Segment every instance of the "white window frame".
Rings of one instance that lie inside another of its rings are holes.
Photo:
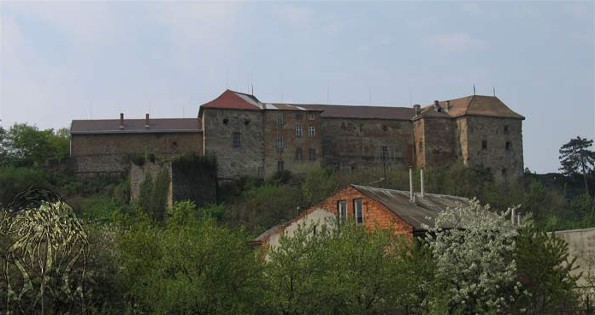
[[[297,125],[295,126],[296,136],[298,138],[302,138],[303,136],[303,127],[301,125]]]
[[[284,147],[283,138],[280,134],[278,137],[277,135],[276,143],[276,147],[278,150],[282,150]]]
[[[311,137],[315,137],[316,135],[316,127],[314,126],[309,126],[308,129],[308,136]]]

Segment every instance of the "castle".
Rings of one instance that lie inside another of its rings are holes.
[[[200,106],[198,118],[153,119],[147,114],[145,119],[126,119],[122,113],[119,120],[73,120],[71,127],[71,154],[74,172],[80,174],[111,173],[125,173],[130,169],[130,156],[150,152],[161,158],[187,153],[216,156],[218,165],[218,179],[225,180],[246,176],[266,178],[281,170],[303,173],[312,168],[326,166],[348,169],[364,167],[438,167],[460,162],[467,166],[482,165],[490,170],[498,181],[514,180],[523,173],[522,116],[514,112],[496,97],[477,95],[436,102],[427,106],[400,107],[309,104],[266,103],[249,94],[226,90],[217,98]]]

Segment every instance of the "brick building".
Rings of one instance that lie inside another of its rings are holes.
[[[278,247],[281,236],[285,234],[291,236],[300,226],[305,227],[324,224],[333,228],[337,220],[352,219],[357,224],[370,229],[381,228],[390,228],[396,233],[410,237],[423,235],[427,230],[427,226],[434,226],[434,220],[441,211],[460,205],[469,204],[469,199],[446,195],[422,193],[415,195],[411,192],[355,185],[351,185],[328,197],[320,203],[308,209],[291,220],[271,228],[263,233],[254,240],[255,245]]]
[[[469,166],[482,165],[490,169],[498,181],[512,180],[523,174],[522,123],[524,117],[514,112],[496,97],[475,95],[435,103],[424,107],[417,105],[410,107],[269,103],[262,102],[253,95],[227,90],[217,98],[200,106],[198,119],[153,119],[147,128],[141,120],[101,120],[73,121],[71,131],[73,137],[71,153],[75,160],[77,172],[126,171],[126,156],[148,150],[160,155],[170,155],[185,152],[194,152],[200,155],[215,155],[218,162],[218,177],[223,180],[246,176],[267,178],[282,169],[301,174],[311,168],[326,166],[348,169],[363,167],[439,167],[459,162]]]

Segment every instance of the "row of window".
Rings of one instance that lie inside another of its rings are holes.
[[[295,155],[295,159],[299,161],[303,160],[303,153],[301,148],[297,148],[296,151]],[[315,161],[316,159],[316,150],[311,148],[310,150],[309,148],[309,160],[311,161]]]
[[[275,120],[275,121],[277,124],[278,125],[283,125],[284,123],[284,113],[280,112],[278,113],[276,113]],[[299,112],[297,113],[295,113],[295,120],[302,120],[303,118],[303,114]],[[311,113],[309,113],[307,117],[308,117],[308,120],[315,120],[316,118],[315,114]]]
[[[353,216],[356,224],[363,224],[363,203],[362,199],[353,199]],[[339,200],[337,203],[338,216],[339,220],[347,219],[348,213],[348,205],[346,200]]]
[[[295,128],[296,137],[298,138],[302,138],[303,136],[303,129],[301,125],[296,125]],[[308,136],[311,137],[315,137],[316,134],[316,130],[315,126],[309,126],[308,129]]]
[[[232,135],[232,147],[235,148],[240,148],[241,146],[241,133],[239,132],[234,132]],[[275,147],[279,150],[283,149],[284,147],[284,143],[283,136],[279,135],[276,140]],[[309,126],[308,133],[309,137],[314,137],[316,133],[316,130],[314,126]],[[301,126],[296,126],[296,136],[300,139],[303,135]]]

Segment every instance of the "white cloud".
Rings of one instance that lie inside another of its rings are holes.
[[[444,52],[453,53],[481,50],[486,49],[488,45],[486,42],[479,39],[474,38],[470,35],[466,33],[444,33],[430,36],[423,39],[424,44],[433,48],[439,49]]]

